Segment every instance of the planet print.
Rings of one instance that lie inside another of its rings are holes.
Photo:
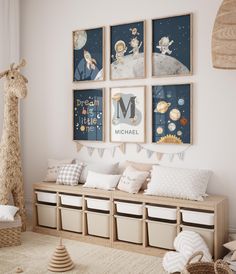
[[[156,130],[157,134],[162,134],[163,132],[163,128],[162,127],[158,127]]]
[[[165,101],[162,101],[158,102],[158,103],[155,110],[154,111],[154,112],[158,112],[164,114],[168,109],[171,104],[172,103],[168,103]]]
[[[176,129],[176,125],[174,123],[170,123],[168,126],[168,128],[170,131],[174,131]]]
[[[181,115],[180,111],[177,109],[172,109],[169,114],[169,117],[174,121],[176,121],[180,119]]]
[[[183,106],[185,102],[183,98],[181,98],[178,100],[178,104],[181,106]]]
[[[177,135],[180,136],[182,135],[182,131],[178,130],[180,131],[177,131]]]
[[[188,120],[184,117],[183,116],[180,120],[180,124],[183,126],[186,126],[188,122]]]

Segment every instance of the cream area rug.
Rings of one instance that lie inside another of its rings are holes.
[[[75,265],[74,269],[65,273],[72,274],[166,274],[162,267],[161,258],[134,253],[96,245],[89,244],[73,240],[63,239],[63,243],[66,247]],[[52,273],[47,270],[48,263],[56,247],[59,243],[59,238],[57,237],[30,232],[22,233],[22,245],[14,247],[0,248],[0,274],[11,274],[16,273],[16,269],[19,267],[24,271],[21,273],[34,274],[41,274]]]

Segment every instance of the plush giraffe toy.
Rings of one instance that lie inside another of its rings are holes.
[[[4,118],[2,136],[0,147],[0,204],[9,204],[10,194],[12,195],[15,206],[19,207],[19,211],[22,221],[22,231],[26,231],[26,218],[23,183],[23,178],[21,162],[20,145],[18,125],[18,101],[27,95],[27,88],[26,84],[28,81],[18,70],[27,63],[23,59],[19,65],[11,64],[10,69],[0,73],[0,79],[5,76],[4,89]]]

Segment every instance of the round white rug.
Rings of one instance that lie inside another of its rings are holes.
[[[75,265],[74,269],[65,273],[72,274],[165,274],[166,272],[162,269],[161,258],[130,252],[85,243],[73,240],[63,239],[63,243],[66,247]],[[14,247],[0,248],[0,274],[11,274],[16,273],[17,266],[23,270],[23,273],[32,274],[41,274],[52,273],[47,270],[47,266],[54,251],[59,242],[59,238],[51,236],[30,232],[22,233],[22,245]]]

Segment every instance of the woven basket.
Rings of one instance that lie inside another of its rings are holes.
[[[222,260],[218,260],[215,262],[201,262],[201,261],[203,257],[203,252],[200,251],[193,254],[188,261],[184,271],[182,272],[185,274],[233,274],[227,263]],[[200,256],[198,262],[191,263],[193,259],[197,257],[198,256]]]
[[[0,248],[3,247],[16,246],[21,244],[21,220],[19,216],[16,216],[14,221],[12,222],[1,222],[0,225]]]

